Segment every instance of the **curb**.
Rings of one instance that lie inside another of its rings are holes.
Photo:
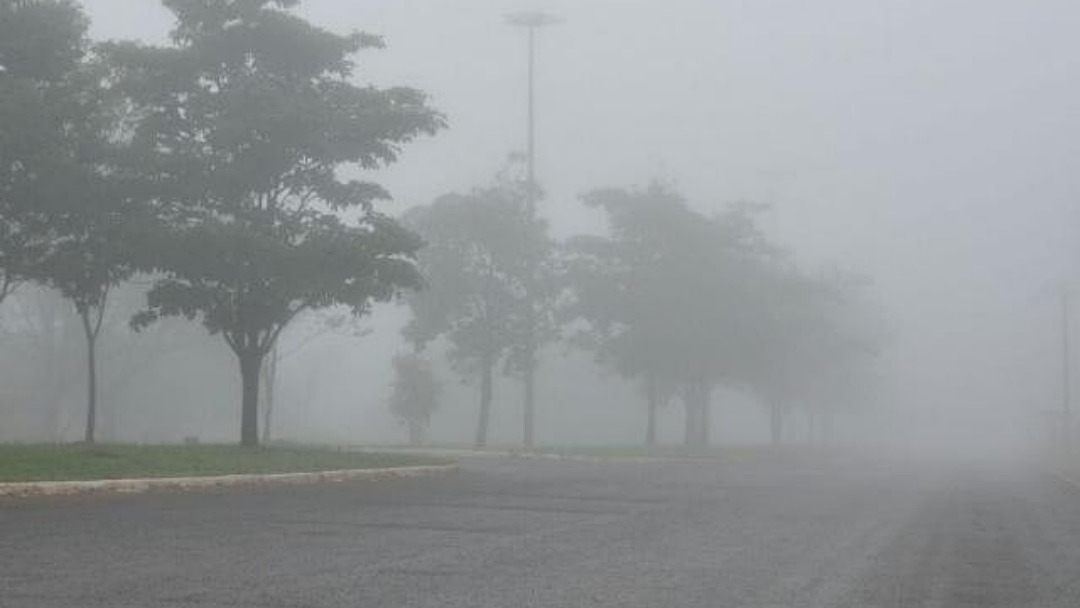
[[[0,483],[0,497],[21,497],[54,496],[100,493],[143,493],[155,490],[171,490],[188,491],[217,488],[270,485],[300,485],[320,483],[334,483],[350,481],[375,481],[429,477],[454,473],[460,469],[457,464],[365,469],[355,469],[292,473],[240,474],[204,477],[173,477],[134,479]]]

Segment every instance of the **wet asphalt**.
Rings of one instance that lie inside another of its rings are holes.
[[[910,463],[850,457],[736,461],[607,463],[514,458],[465,458],[461,472],[445,478],[192,493],[12,500],[0,501],[0,607],[472,607],[873,607],[1080,607],[1080,490],[1031,465]]]

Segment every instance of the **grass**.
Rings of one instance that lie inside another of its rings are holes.
[[[600,445],[598,446],[538,446],[535,451],[541,453],[589,457],[604,459],[635,458],[737,458],[759,451],[756,447],[712,446],[698,447],[689,447],[678,445],[657,445],[653,446],[635,445]]]
[[[800,444],[776,446],[766,445],[717,445],[688,447],[680,444],[636,445],[574,445],[542,444],[526,450],[521,444],[505,443],[492,443],[481,449],[467,443],[438,443],[424,446],[420,449],[478,450],[499,453],[524,454],[544,454],[591,458],[609,460],[647,458],[683,458],[729,460],[787,460],[815,456],[827,455],[835,451],[829,447]],[[410,448],[399,445],[367,446],[371,449],[394,451]]]
[[[674,458],[711,459],[733,461],[751,460],[758,461],[788,461],[816,457],[828,456],[836,452],[832,448],[812,445],[784,445],[780,446],[760,445],[719,445],[688,447],[679,445],[658,445],[649,447],[643,445],[639,446],[556,446],[538,447],[535,452],[616,460],[623,458]]]
[[[234,474],[308,472],[345,469],[362,469],[417,465],[446,464],[446,460],[403,454],[361,453],[302,447],[268,447],[252,449],[218,445],[180,446],[92,445],[0,445],[0,482],[11,482],[207,476]]]

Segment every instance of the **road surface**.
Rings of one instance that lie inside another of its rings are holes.
[[[0,607],[15,607],[449,607],[721,607],[1080,606],[1080,491],[1032,467],[905,465],[884,462],[751,460],[732,463],[593,463],[502,458],[465,460],[462,472],[451,478],[200,493],[0,501]]]

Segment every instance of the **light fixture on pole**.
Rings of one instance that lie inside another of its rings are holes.
[[[526,153],[527,173],[528,203],[530,215],[535,214],[536,198],[535,167],[535,34],[537,29],[561,23],[562,19],[549,14],[537,11],[514,13],[506,16],[506,22],[513,26],[526,28],[528,33],[528,77],[527,146]]]
[[[538,11],[514,13],[506,16],[506,22],[513,26],[526,28],[528,33],[528,85],[527,138],[526,161],[527,166],[526,199],[526,213],[531,224],[536,218],[536,211],[538,191],[536,183],[535,158],[535,47],[536,30],[559,23],[561,19],[552,15]],[[536,261],[530,257],[528,263],[526,293],[526,338],[523,377],[524,381],[523,442],[526,447],[531,447],[534,443],[535,381],[537,340],[536,335],[535,283]]]

